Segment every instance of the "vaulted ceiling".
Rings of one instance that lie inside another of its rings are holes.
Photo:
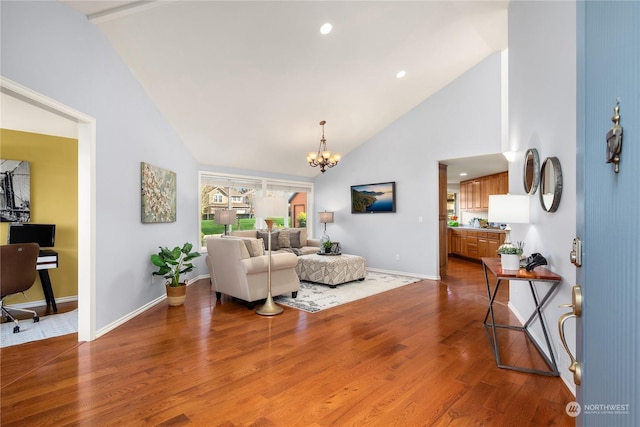
[[[129,67],[147,93],[200,163],[224,167],[248,169],[310,177],[319,173],[318,168],[310,168],[305,160],[307,152],[317,150],[321,134],[320,120],[326,120],[325,135],[329,149],[345,155],[492,53],[507,48],[507,1],[382,1],[362,2],[340,1],[158,1],[61,1],[88,17],[104,34]],[[328,21],[334,28],[329,34],[322,35],[319,28]],[[403,78],[395,77],[400,70],[407,72]]]

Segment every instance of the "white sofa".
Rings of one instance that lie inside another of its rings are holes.
[[[287,228],[289,229],[272,230],[272,247],[274,253],[289,252],[299,255],[305,255],[317,253],[320,247],[320,243],[319,239],[312,239],[307,237],[307,228]],[[237,230],[230,233],[231,236],[253,239],[259,239],[259,237],[264,237],[264,247],[267,248],[268,235],[266,231],[252,230]]]
[[[267,297],[268,276],[268,255],[250,256],[247,248],[246,239],[236,238],[232,237],[212,237],[206,239],[207,251],[206,261],[209,271],[212,285],[218,298],[223,294],[237,298],[249,303],[250,308],[252,302],[263,299]],[[271,283],[273,296],[289,293],[295,298],[300,284],[296,270],[298,259],[294,253],[272,253],[271,272]]]

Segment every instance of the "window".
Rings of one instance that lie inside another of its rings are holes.
[[[306,227],[311,224],[311,218],[307,218],[307,214],[311,209],[311,199],[313,184],[309,182],[285,181],[235,175],[218,174],[207,172],[200,172],[200,231],[202,248],[204,245],[204,238],[208,235],[218,235],[224,233],[224,225],[215,223],[215,211],[219,209],[232,209],[236,211],[237,222],[230,226],[230,230],[247,230],[266,227],[263,218],[255,218],[253,207],[255,198],[262,194],[283,196],[288,202],[287,210],[283,209],[282,217],[275,217],[275,227]]]
[[[277,195],[285,198],[288,203],[286,217],[279,218],[275,218],[277,224],[281,223],[283,227],[307,227],[307,214],[309,206],[308,196],[311,192],[312,188],[310,184],[282,181],[268,180],[266,183],[267,195]]]

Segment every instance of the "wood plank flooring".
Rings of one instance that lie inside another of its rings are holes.
[[[73,335],[1,349],[1,426],[283,426],[571,426],[575,420],[565,414],[565,404],[575,399],[559,378],[497,369],[482,323],[488,302],[480,264],[450,258],[446,276],[440,281],[423,281],[312,315],[286,306],[283,314],[272,318],[260,317],[232,299],[217,301],[205,282],[191,285],[185,306],[169,307],[162,303],[91,343],[77,343]],[[503,357],[544,367],[533,346],[517,336],[506,334],[501,343]],[[500,316],[510,316],[502,294]]]

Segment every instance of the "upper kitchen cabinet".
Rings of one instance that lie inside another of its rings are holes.
[[[472,211],[487,210],[488,208],[489,195],[500,194],[508,194],[508,171],[460,182],[460,206],[462,210]]]

